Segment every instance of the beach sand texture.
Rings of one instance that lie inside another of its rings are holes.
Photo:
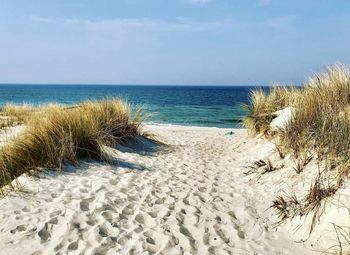
[[[146,126],[145,128],[155,134],[170,146],[155,148],[150,144],[136,143],[109,150],[114,164],[105,164],[93,162],[85,162],[76,168],[72,167],[63,173],[42,173],[40,177],[19,177],[23,186],[20,192],[14,192],[0,200],[0,254],[182,254],[315,254],[306,248],[287,226],[273,227],[277,220],[271,208],[271,202],[280,191],[278,186],[283,178],[279,175],[254,181],[254,176],[246,176],[247,165],[258,159],[267,157],[274,153],[272,146],[255,138],[248,138],[245,129],[229,129],[163,126]],[[232,135],[226,133],[234,131]]]

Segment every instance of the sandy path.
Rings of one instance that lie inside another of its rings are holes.
[[[48,174],[41,178],[22,178],[24,185],[23,191],[0,200],[0,254],[151,254],[306,254],[307,252],[302,246],[291,241],[285,232],[271,228],[274,218],[268,220],[266,210],[271,201],[264,201],[265,196],[251,186],[246,176],[244,166],[257,156],[245,152],[245,130],[235,130],[235,135],[223,135],[230,130],[209,128],[149,127],[153,132],[161,136],[171,145],[168,149],[155,153],[136,151],[126,147],[112,152],[118,160],[113,166],[95,163],[85,163],[70,172],[54,176]]]

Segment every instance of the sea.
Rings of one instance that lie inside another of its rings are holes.
[[[242,128],[241,120],[247,113],[242,105],[249,103],[249,94],[251,90],[257,88],[253,86],[183,86],[119,85],[42,85],[0,84],[0,106],[7,104],[5,103],[23,104],[44,105],[50,103],[57,103],[69,105],[73,105],[86,100],[90,100],[117,97],[128,101],[135,109],[141,107],[145,108],[147,115],[146,123],[160,125],[178,125],[234,128]]]

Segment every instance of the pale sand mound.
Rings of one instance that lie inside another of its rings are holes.
[[[292,121],[295,114],[296,109],[293,107],[287,107],[283,109],[275,112],[274,111],[274,115],[277,116],[272,120],[270,124],[271,130],[277,131],[277,130],[281,129],[285,129],[286,126]]]
[[[245,130],[234,130],[234,135],[224,135],[232,129],[176,127],[153,127],[147,127],[163,138],[170,146],[159,152],[146,148],[146,150],[133,150],[134,146],[121,148],[113,152],[118,160],[112,165],[93,163],[85,163],[70,172],[56,175],[48,174],[39,179],[32,177],[20,178],[24,183],[23,193],[13,193],[9,196],[0,200],[0,253],[8,255],[13,254],[107,254],[309,254],[302,244],[294,242],[288,235],[286,230],[274,229],[271,225],[277,221],[269,208],[271,201],[277,191],[273,186],[259,190],[258,185],[249,185],[250,178],[244,175],[246,165],[257,159],[257,154],[267,152],[247,150],[253,146],[247,142]]]

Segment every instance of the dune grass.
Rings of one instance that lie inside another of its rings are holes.
[[[334,229],[337,236],[337,245],[330,247],[328,249],[325,253],[325,254],[342,255],[349,255],[350,253],[350,229],[349,227],[341,226],[334,224],[333,225]]]
[[[277,211],[282,221],[288,218],[292,218],[298,215],[305,215],[313,213],[311,231],[322,212],[325,201],[330,197],[348,180],[350,168],[350,69],[343,65],[336,65],[328,68],[325,72],[316,75],[307,81],[302,88],[276,87],[271,89],[270,93],[265,93],[260,90],[251,92],[251,104],[246,108],[250,111],[244,123],[252,134],[262,134],[269,139],[273,139],[279,152],[283,154],[290,154],[294,159],[296,173],[301,173],[309,162],[313,159],[317,160],[324,169],[317,169],[320,173],[312,185],[306,197],[298,199],[293,195],[280,196],[273,202],[273,206]],[[274,116],[274,112],[290,106],[295,108],[294,115],[285,128],[277,131],[271,130],[270,123]]]
[[[23,133],[0,148],[0,187],[11,184],[12,180],[24,173],[31,173],[43,169],[47,169],[62,170],[65,164],[77,164],[79,159],[86,158],[107,159],[104,150],[104,146],[115,146],[116,144],[125,142],[129,137],[133,137],[138,135],[140,125],[143,120],[142,112],[138,112],[131,118],[131,109],[126,102],[116,99],[108,99],[100,101],[91,101],[82,103],[74,107],[69,108],[63,107],[58,105],[40,109],[41,114],[31,114],[38,111],[30,108],[28,120],[23,116],[26,125]],[[22,118],[22,112],[19,116]],[[16,110],[15,117],[18,113]]]
[[[35,106],[28,104],[21,104],[19,105],[8,103],[0,107],[0,129],[3,128],[26,124],[33,116],[38,115],[44,116],[48,111],[54,109],[65,108],[69,108],[68,106],[64,106],[59,104],[48,104],[39,106]]]
[[[299,94],[299,89],[294,87],[272,86],[267,94],[263,89],[259,89],[251,91],[250,96],[250,104],[244,106],[247,111],[247,116],[244,118],[243,123],[248,130],[253,134],[263,134],[267,135],[271,131],[269,127],[270,123],[274,117],[274,112],[282,109],[288,106],[295,104],[295,100]]]
[[[27,104],[19,105],[9,104],[7,104],[0,108],[0,128],[8,127],[18,125],[24,124],[28,120],[30,116],[35,110],[33,106]]]

